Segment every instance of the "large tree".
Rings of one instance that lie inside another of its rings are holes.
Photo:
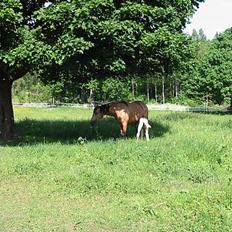
[[[12,83],[29,71],[36,70],[43,80],[47,82],[63,79],[70,81],[80,81],[89,78],[100,78],[117,75],[126,77],[130,74],[138,74],[166,70],[171,70],[180,62],[187,40],[183,35],[182,30],[189,18],[197,8],[199,3],[205,0],[130,0],[72,0],[68,1],[54,0],[49,1],[43,0],[39,1],[13,0],[1,0],[0,5],[0,114],[1,136],[6,139],[12,139],[14,132],[14,121],[11,97],[11,91]]]

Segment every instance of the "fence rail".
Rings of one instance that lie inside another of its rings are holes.
[[[193,112],[232,112],[231,109],[228,109],[224,107],[207,107],[209,106],[192,107],[183,105],[169,104],[147,104],[149,110],[166,111],[174,111]],[[94,104],[82,104],[62,103],[57,104],[43,103],[14,103],[16,104],[12,104],[16,107],[26,107],[45,108],[53,108],[64,107],[83,108],[93,108],[94,106]]]

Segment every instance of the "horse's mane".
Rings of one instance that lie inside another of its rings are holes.
[[[127,102],[123,100],[122,100],[118,102],[124,104],[128,106],[128,102]]]
[[[123,104],[127,106],[128,106],[128,102],[123,100],[119,100],[121,101],[114,101],[106,103],[105,103],[99,106],[106,106],[104,107],[108,106],[106,107],[111,106],[115,104],[119,104],[117,103]]]
[[[128,102],[124,101],[125,100],[122,100],[118,101],[110,102],[98,105],[98,103],[95,107],[95,108],[99,107],[101,112],[104,113],[108,112],[111,105],[119,103],[123,104],[127,106],[128,106]]]

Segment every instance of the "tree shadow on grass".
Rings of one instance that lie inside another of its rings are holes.
[[[96,126],[96,132],[94,132],[90,125],[90,122],[86,120],[79,121],[57,120],[43,120],[43,121],[27,119],[20,121],[16,123],[16,132],[18,136],[14,141],[6,143],[0,141],[0,145],[15,146],[21,145],[21,146],[39,143],[48,143],[59,142],[63,144],[71,144],[80,143],[83,141],[96,141],[100,140],[102,141],[116,139],[123,139],[120,135],[119,125],[118,125],[117,121],[111,118],[107,118],[98,122]],[[169,127],[156,122],[150,121],[152,128],[149,130],[150,138],[162,136],[169,131]],[[135,138],[136,130],[134,126],[129,125],[127,134],[127,138]]]

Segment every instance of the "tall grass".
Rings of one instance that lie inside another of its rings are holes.
[[[92,133],[89,123],[92,111],[88,109],[59,108],[55,109],[45,109],[23,108],[15,108],[16,116],[16,127],[19,138],[13,142],[8,144],[0,143],[0,231],[231,231],[232,225],[232,137],[231,133],[232,123],[231,115],[195,114],[197,113],[150,112],[150,120],[152,127],[150,134],[151,140],[147,142],[143,140],[136,142],[134,128],[130,127],[127,139],[120,138],[118,126],[114,119],[108,118],[99,123],[97,135]]]

